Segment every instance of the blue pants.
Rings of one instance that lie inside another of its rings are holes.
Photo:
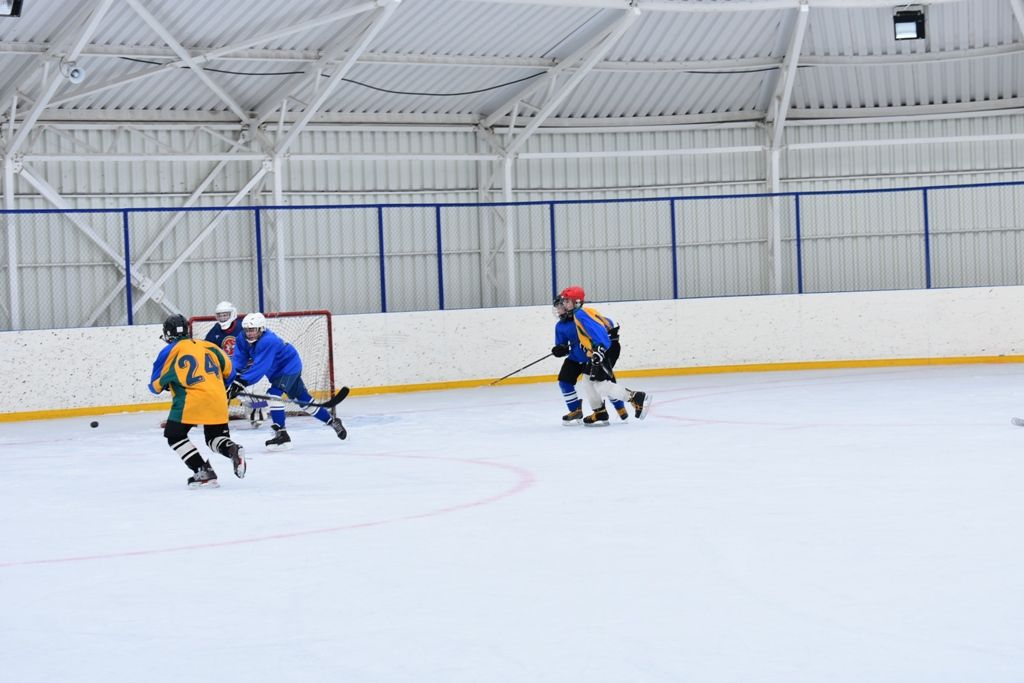
[[[308,405],[313,399],[303,381],[300,374],[283,375],[269,379],[272,387],[267,391],[268,395],[279,397],[285,395],[298,402],[304,411],[326,424],[331,420],[331,415],[328,410],[322,407],[316,408]],[[283,428],[285,424],[286,414],[282,406],[271,406],[270,412],[273,423]]]

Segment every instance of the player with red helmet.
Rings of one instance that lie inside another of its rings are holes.
[[[558,320],[555,326],[555,343],[551,352],[555,357],[565,357],[558,376],[558,383],[569,412],[563,416],[563,424],[567,426],[577,424],[582,420],[588,425],[598,423],[592,416],[584,418],[582,410],[582,400],[576,392],[576,385],[581,375],[589,375],[589,360],[586,351],[580,343],[574,320],[574,313],[577,307],[581,307],[585,301],[585,293],[582,288],[575,286],[564,289],[554,301],[554,313]],[[611,340],[607,355],[608,364],[613,368],[620,354],[621,349],[618,339],[619,329],[615,322],[591,309],[589,313],[605,326]],[[621,420],[627,420],[629,413],[621,399],[611,399],[612,404]],[[571,304],[562,305],[563,299]]]
[[[590,370],[581,385],[594,413],[583,419],[584,425],[608,424],[608,415],[602,396],[629,402],[633,405],[636,419],[644,419],[651,403],[651,395],[645,392],[628,390],[616,383],[609,358],[612,342],[607,323],[615,324],[591,307],[584,306],[585,293],[582,287],[571,286],[564,289],[555,300],[553,308],[560,321],[567,322],[571,320],[575,327],[576,337],[575,341],[581,349],[580,359],[584,353]],[[565,349],[568,341],[568,354],[572,353],[573,341],[571,337],[560,344],[558,334],[556,330],[556,348]],[[566,422],[572,422],[573,409],[571,404]],[[569,397],[563,384],[563,392],[569,404]],[[558,355],[553,347],[552,352]]]

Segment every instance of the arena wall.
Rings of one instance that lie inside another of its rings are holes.
[[[1002,287],[595,303],[595,307],[621,324],[623,352],[617,368],[625,377],[731,371],[974,362],[1018,362],[1024,359],[1024,319],[1018,314],[1024,287]],[[353,394],[481,386],[546,354],[553,342],[554,321],[549,306],[471,310],[334,316],[335,370],[336,382],[354,387]],[[0,333],[0,373],[8,390],[0,397],[0,421],[166,408],[167,398],[152,396],[146,389],[152,362],[162,346],[159,325],[129,327],[85,328]],[[552,381],[561,361],[551,357],[506,382]]]

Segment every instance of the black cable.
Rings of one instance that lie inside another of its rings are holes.
[[[781,67],[773,66],[766,66],[757,68],[737,70],[719,71],[684,70],[683,69],[682,73],[701,75],[728,74],[744,74],[776,71]],[[814,65],[798,65],[798,68],[811,67]]]
[[[546,73],[546,71],[541,71],[534,74],[502,83],[478,89],[467,91],[442,93],[438,92],[420,92],[392,90],[352,79],[343,77],[342,81],[377,91],[392,94],[420,96],[445,97],[460,96],[476,94],[502,88],[535,78]],[[274,72],[247,72],[228,70],[203,66],[202,70],[231,75],[254,76],[279,76],[298,75],[306,72],[300,71]],[[164,65],[160,62],[127,57],[120,57],[124,60],[154,65]],[[324,77],[329,77],[329,74],[320,74]],[[188,68],[186,65],[178,68]]]
[[[271,72],[246,72],[234,71],[209,67],[202,67],[203,70],[213,72],[232,75],[253,76],[275,76],[298,75],[304,73],[303,71]]]
[[[343,78],[343,81],[381,92],[402,95],[445,97],[476,94],[497,89],[532,79],[545,74],[548,71],[542,71],[537,73],[517,79],[496,85],[468,91],[448,93],[436,93],[401,91],[386,89],[351,79]]]
[[[542,71],[506,82],[473,90],[456,92],[423,92],[394,90],[377,86],[353,79],[343,78],[342,81],[380,92],[399,95],[439,97],[448,97],[463,96],[487,92],[523,82],[544,75],[548,71]],[[306,72],[302,71],[268,72],[244,72],[203,66],[203,70],[222,74],[246,76],[281,76],[298,75]],[[682,70],[680,73],[699,75],[730,74],[744,74],[774,71],[779,67],[770,66],[761,68],[727,71]],[[120,57],[124,60],[141,63],[162,66],[162,62],[126,57]],[[797,65],[801,68],[813,65]],[[331,74],[320,74],[328,78]],[[178,68],[190,68],[185,65]]]
[[[547,57],[552,51],[579,31],[602,12],[604,10],[597,10],[596,12],[586,19],[561,39],[559,40],[541,55],[539,56],[542,58]]]
[[[260,76],[270,76],[297,75],[305,72],[299,71],[277,72],[245,72],[226,70],[203,66],[202,70],[233,75]],[[166,63],[150,60],[127,57],[121,57],[123,60],[140,63],[160,66],[164,66]],[[177,68],[190,68],[184,65]]]

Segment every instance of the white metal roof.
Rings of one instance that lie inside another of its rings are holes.
[[[244,120],[262,109],[264,122],[281,118],[280,103],[289,95],[285,120],[296,120],[329,83],[330,74],[344,68],[344,78],[319,105],[313,120],[441,122],[507,122],[519,93],[563,62],[562,73],[555,83],[526,98],[515,113],[521,126],[541,111],[546,125],[587,124],[590,119],[619,120],[625,124],[689,121],[770,120],[769,103],[777,94],[801,9],[798,0],[474,0],[289,0],[178,0],[25,0],[21,18],[0,18],[0,113],[9,118],[12,104],[23,118],[45,94],[44,66],[54,74],[97,7],[108,6],[75,61],[86,73],[81,84],[60,81],[38,119],[88,120]],[[897,42],[893,36],[892,5],[871,0],[806,0],[806,24],[796,55],[786,117],[799,118],[950,112],[1019,106],[1024,39],[1013,7],[1021,0],[926,1],[927,39]],[[200,64],[206,79],[180,63],[179,49],[196,58],[232,45],[237,48]],[[617,39],[580,49],[634,11],[639,11]],[[358,45],[360,36],[388,6],[394,6],[366,46]],[[302,85],[280,88],[319,60]],[[142,16],[139,7],[154,18],[163,32]],[[358,50],[357,60],[346,66],[343,61]],[[352,16],[329,20],[345,10]],[[566,88],[575,73],[583,75]]]

